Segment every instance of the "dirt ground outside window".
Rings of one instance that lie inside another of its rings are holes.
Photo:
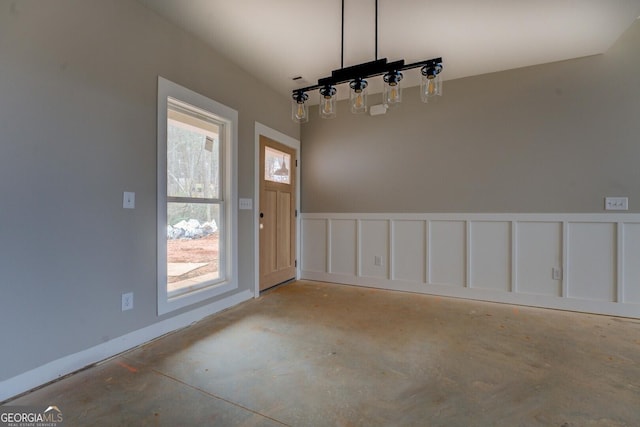
[[[204,237],[190,239],[186,238],[178,239],[171,239],[167,240],[167,262],[170,264],[206,264],[178,276],[168,276],[168,283],[173,283],[201,276],[206,274],[218,272],[219,256],[219,233],[216,232]]]

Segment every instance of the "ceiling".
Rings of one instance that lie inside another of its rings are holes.
[[[640,16],[640,0],[378,0],[378,57],[392,61],[402,59],[409,63],[441,56],[444,64],[443,79],[447,80],[602,53]],[[207,43],[215,50],[282,94],[290,97],[291,90],[313,84],[341,66],[341,0],[138,0],[143,4]],[[375,59],[375,0],[345,0],[344,67]],[[404,86],[419,85],[419,70],[405,71]],[[372,92],[381,91],[380,78],[369,83]],[[348,96],[343,84],[339,91],[339,99]],[[293,81],[295,76],[302,76],[303,80]]]

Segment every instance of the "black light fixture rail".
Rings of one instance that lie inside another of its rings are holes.
[[[297,89],[291,91],[294,95],[300,93],[312,91],[320,88],[326,85],[337,85],[345,83],[358,78],[364,78],[375,77],[393,71],[402,71],[422,67],[432,68],[442,64],[442,58],[438,57],[405,65],[403,60],[388,62],[386,58],[381,59],[344,68],[333,70],[331,76],[318,79],[318,84]]]

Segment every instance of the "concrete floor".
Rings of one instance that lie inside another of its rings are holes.
[[[7,403],[11,405],[58,405],[65,417],[65,426],[165,425],[170,426],[525,426],[640,426],[640,321],[635,320],[427,296],[313,282],[299,281],[266,293],[261,297],[206,319],[194,325]]]

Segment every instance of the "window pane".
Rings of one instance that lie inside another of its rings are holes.
[[[282,183],[290,184],[291,164],[291,155],[269,147],[265,147],[265,180]]]
[[[174,120],[169,120],[167,132],[167,196],[174,197],[210,198],[219,199],[219,144],[218,133]]]
[[[194,203],[167,203],[168,220],[167,233],[167,252],[168,292],[180,290],[184,291],[197,288],[203,283],[220,278],[219,266],[220,232],[218,228],[220,221],[220,205],[216,204]]]

